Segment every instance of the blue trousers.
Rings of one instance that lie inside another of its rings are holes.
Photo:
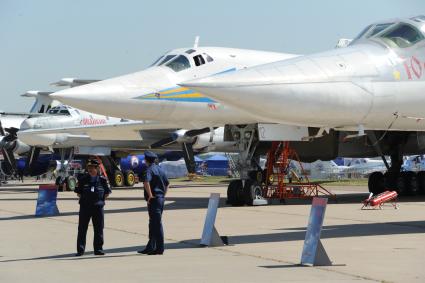
[[[146,249],[153,251],[164,252],[164,235],[162,223],[162,216],[164,205],[164,196],[157,196],[148,204],[149,222],[149,241],[146,247]]]
[[[94,240],[93,244],[94,248],[94,251],[102,251],[104,241],[103,237],[104,219],[104,211],[103,206],[90,206],[80,205],[79,218],[78,228],[77,247],[77,252],[84,252],[86,244],[86,236],[89,223],[91,218],[93,224],[94,234]]]

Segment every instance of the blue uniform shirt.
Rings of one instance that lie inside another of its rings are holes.
[[[162,197],[164,196],[166,192],[166,188],[169,184],[169,182],[163,170],[156,164],[151,164],[146,170],[145,174],[144,179],[145,182],[149,182],[152,192],[154,196]],[[145,189],[144,196],[145,194],[145,199],[147,199],[147,194]]]
[[[102,176],[93,177],[88,174],[84,174],[79,178],[78,185],[74,192],[80,194],[81,196],[79,203],[84,206],[105,206],[105,194],[111,194],[111,191],[107,182],[106,178]]]

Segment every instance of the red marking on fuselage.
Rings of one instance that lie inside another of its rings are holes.
[[[91,118],[83,118],[80,122],[81,125],[99,125],[106,124],[106,119],[97,119],[93,118],[89,117]]]
[[[422,75],[422,66],[420,61],[414,56],[412,56],[411,59],[411,67],[413,72],[418,80]]]
[[[415,56],[411,56],[410,60],[405,59],[403,63],[407,76],[408,80],[412,80],[415,76],[415,78],[419,79],[421,78],[423,74],[423,70],[425,69],[425,61],[424,64],[416,57]]]

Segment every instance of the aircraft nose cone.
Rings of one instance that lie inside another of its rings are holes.
[[[77,107],[82,103],[89,101],[91,96],[93,96],[92,91],[90,91],[86,88],[82,87],[74,87],[76,88],[72,88],[66,89],[50,94],[50,97],[63,103],[66,104]]]

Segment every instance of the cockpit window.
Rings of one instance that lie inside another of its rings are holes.
[[[179,55],[178,57],[166,64],[166,66],[177,72],[190,68],[190,63],[188,59],[184,56],[183,55]]]
[[[382,24],[378,24],[373,27],[370,32],[369,31],[366,37],[368,38],[373,36],[379,33],[385,29],[393,24],[394,23],[386,23]]]
[[[411,18],[413,21],[420,22],[425,22],[425,16],[423,15],[419,15],[421,16],[418,16]]]
[[[47,111],[49,112],[46,113],[51,114],[55,115],[54,114],[70,115],[70,113],[68,109],[67,108],[59,107],[54,107]]]
[[[191,54],[197,51],[193,49],[190,49],[186,51],[187,54]]]
[[[164,58],[164,56],[159,57],[156,61],[155,59],[154,63],[153,63],[149,66],[155,66],[158,62]]]
[[[425,37],[417,29],[410,25],[404,23],[400,23],[393,28],[388,31],[384,33],[380,36],[385,43],[392,47],[396,47],[403,48],[409,47],[422,40]]]
[[[360,33],[350,44],[350,45],[362,38],[368,38],[377,34],[381,32],[390,26],[394,24],[395,23],[381,23],[383,24],[370,25],[368,26],[360,32]]]
[[[175,57],[177,56],[175,55],[166,55],[168,56],[163,56],[165,57],[162,61],[158,62],[158,66],[160,66],[166,63]]]
[[[205,64],[205,59],[201,56],[203,55],[197,55],[193,57],[193,59],[195,63],[196,66],[199,66]]]
[[[370,29],[372,25],[370,25],[368,26],[362,30],[358,36],[356,37],[355,37],[353,41],[355,41],[359,39],[368,31],[370,30],[368,29]]]
[[[59,108],[58,107],[54,107],[52,108],[47,112],[50,114],[57,114],[59,112]]]
[[[213,60],[213,58],[207,54],[205,53],[203,53],[205,56],[207,60],[207,62],[212,62]]]

